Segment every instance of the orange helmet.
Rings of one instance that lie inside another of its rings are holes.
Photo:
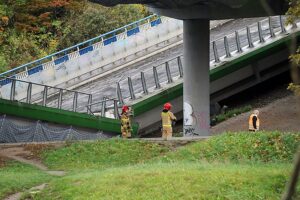
[[[127,105],[123,105],[122,110],[122,112],[126,112],[130,109],[129,108]]]
[[[172,106],[170,103],[166,103],[165,105],[164,103],[164,109],[167,110],[171,110]]]

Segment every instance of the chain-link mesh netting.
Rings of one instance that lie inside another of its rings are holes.
[[[31,142],[35,142],[54,141],[77,140],[88,140],[101,139],[105,139],[109,138],[108,136],[103,134],[102,132],[92,133],[81,131],[76,130],[71,126],[67,128],[59,128],[50,126],[44,122],[38,121],[29,125],[22,125],[16,124],[7,118],[5,114],[0,117],[0,143],[8,143]]]

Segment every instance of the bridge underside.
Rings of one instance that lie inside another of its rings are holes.
[[[233,18],[240,18],[253,17],[268,16],[284,14],[288,7],[288,2],[285,0],[209,0],[211,1],[203,0],[155,0],[157,1],[149,0],[89,0],[106,6],[113,6],[119,4],[146,4],[150,9],[152,11],[161,15],[167,16],[179,19],[212,19],[210,20]]]
[[[118,4],[131,3],[136,3],[145,4],[149,6],[153,12],[163,15],[183,20],[184,54],[185,59],[184,62],[184,74],[183,94],[184,116],[183,120],[184,124],[184,130],[193,130],[191,135],[198,135],[205,136],[209,135],[209,118],[210,114],[209,109],[209,48],[209,20],[235,18],[251,17],[264,16],[268,16],[284,14],[288,6],[286,0],[155,0],[157,1],[149,0],[90,0],[94,2],[110,6]]]

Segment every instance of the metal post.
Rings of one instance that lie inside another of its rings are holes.
[[[209,64],[209,43],[210,39],[209,30],[209,19],[192,19],[183,21],[183,34],[184,40],[183,44],[184,48],[184,85],[183,94],[184,104],[184,133],[186,136],[193,135],[198,135],[205,136],[209,135],[210,121],[210,107]]]
[[[15,100],[15,93],[16,85],[16,81],[14,78],[11,83],[11,89],[10,96],[10,100],[13,101]]]
[[[120,86],[119,82],[117,82],[117,87],[116,91],[119,103],[122,105],[124,104],[123,98]]]
[[[73,112],[76,112],[77,108],[78,94],[77,92],[74,92],[73,103]]]
[[[228,39],[226,35],[224,38],[224,45],[226,54],[226,58],[232,57],[231,56],[231,54],[229,48]]]
[[[27,94],[26,103],[30,104],[31,102],[32,88],[32,83],[28,83]]]
[[[235,36],[237,48],[237,52],[240,53],[244,52],[243,51],[241,47],[240,38],[238,31],[235,31]]]
[[[63,89],[60,89],[59,91],[58,104],[58,109],[61,109],[62,105],[62,99],[63,93]]]
[[[157,69],[156,67],[153,67],[153,71],[155,84],[157,89],[160,89],[161,88],[158,76]]]
[[[146,94],[148,94],[147,84],[146,86],[146,81],[144,73],[145,72],[141,72],[141,80],[144,94],[148,95]]]
[[[48,90],[48,86],[44,86],[43,97],[43,104],[41,105],[46,106],[47,102],[47,96]]]
[[[167,75],[168,83],[172,83],[173,82],[170,70],[169,63],[167,62],[166,61],[165,66]]]
[[[248,25],[246,28],[247,32],[247,36],[249,47],[249,48],[253,48],[254,46],[252,40],[251,31],[250,33],[250,28]]]
[[[128,85],[131,99],[134,100],[136,99],[134,92],[133,86],[132,83],[131,77],[128,77]]]
[[[87,114],[91,114],[92,112],[91,108],[92,109],[91,103],[92,105],[92,94],[89,94],[88,97],[88,103],[87,110]]]
[[[262,28],[260,20],[257,24],[258,26],[258,31],[260,42],[261,43],[265,42],[262,32]]]
[[[272,22],[272,18],[270,17],[268,18],[269,24],[270,36],[273,37],[275,37],[274,28],[273,30]]]
[[[217,49],[216,43],[214,40],[212,44],[213,46],[213,51],[216,64],[217,63],[221,62],[220,61],[219,55]]]
[[[281,31],[281,33],[286,33],[286,29],[285,28],[283,19],[281,15],[279,16]]]
[[[114,113],[115,119],[119,119],[119,115],[118,106],[118,101],[116,100],[114,100]]]
[[[178,66],[179,70],[179,75],[181,79],[183,76],[183,68],[180,56],[178,56],[177,59]]]
[[[103,99],[101,107],[101,116],[104,117],[105,117],[106,103],[106,99],[108,98],[104,97],[103,98]]]

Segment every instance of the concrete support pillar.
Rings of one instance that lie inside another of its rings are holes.
[[[184,87],[183,91],[184,95],[184,132],[185,136],[209,136],[210,120],[210,106],[209,67],[209,44],[210,40],[209,29],[209,19],[193,19],[191,20],[184,20],[183,23],[184,57]]]

